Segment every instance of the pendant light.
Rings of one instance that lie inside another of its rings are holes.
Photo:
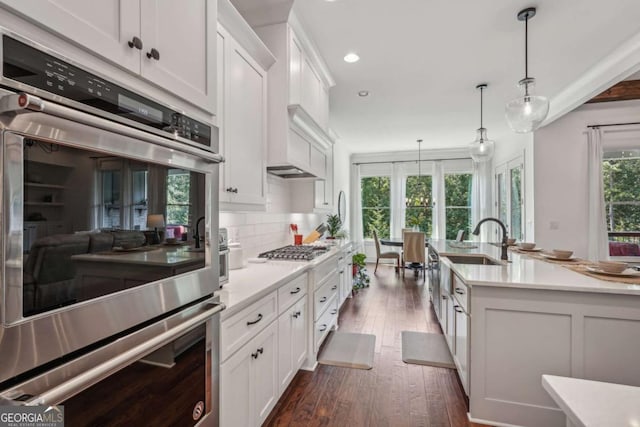
[[[487,88],[487,84],[479,84],[475,88],[480,90],[480,126],[477,130],[476,140],[470,144],[470,154],[473,160],[480,163],[488,161],[493,157],[495,143],[487,138],[487,131],[483,124],[483,90]]]
[[[528,20],[534,17],[536,13],[536,8],[531,7],[520,11],[517,16],[518,20],[525,22],[525,77],[519,81],[519,85],[522,95],[506,104],[506,118],[511,128],[518,133],[527,133],[532,132],[537,129],[547,116],[549,108],[549,101],[545,96],[534,95],[535,83],[535,79],[528,76]]]
[[[417,140],[419,146],[418,153],[418,181],[419,185],[418,188],[420,189],[419,194],[405,199],[405,205],[408,207],[423,207],[425,208],[430,207],[428,197],[423,196],[426,192],[423,183],[421,179],[421,143],[423,142],[422,138]]]

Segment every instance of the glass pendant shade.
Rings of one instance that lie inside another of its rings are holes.
[[[549,102],[547,98],[543,96],[538,96],[534,94],[535,79],[531,78],[521,80],[519,84],[521,92],[519,97],[507,103],[505,110],[506,118],[510,127],[517,133],[528,133],[534,131],[540,126],[547,116],[549,109]]]
[[[487,139],[487,133],[486,128],[479,128],[477,131],[477,136],[475,141],[469,145],[471,158],[476,162],[481,163],[489,161],[492,157],[494,153],[495,147],[494,141]]]

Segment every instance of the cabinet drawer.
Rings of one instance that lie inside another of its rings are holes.
[[[325,284],[324,283],[331,274],[335,274],[337,271],[337,261],[336,257],[332,257],[314,268],[314,283],[315,285],[314,289],[316,290]]]
[[[237,350],[277,317],[277,291],[274,291],[240,312],[222,321],[221,326],[221,361],[223,361]]]
[[[336,295],[329,302],[329,306],[319,319],[314,324],[314,351],[317,353],[320,346],[332,327],[337,324],[338,310],[338,301]]]
[[[459,304],[464,310],[465,312],[469,313],[469,296],[470,288],[465,284],[453,273],[452,288],[452,292]]]
[[[304,272],[304,274],[284,285],[278,289],[278,303],[279,313],[283,312],[296,301],[307,293],[308,281],[308,274]]]
[[[315,291],[314,296],[314,319],[318,319],[323,313],[331,303],[332,299],[337,295],[339,284],[336,276],[336,280],[330,280],[325,283],[321,288]]]

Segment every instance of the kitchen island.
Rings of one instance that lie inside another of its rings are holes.
[[[541,376],[546,374],[640,386],[640,372],[636,364],[640,357],[640,285],[601,280],[578,273],[565,267],[511,251],[508,262],[500,261],[500,247],[481,243],[474,248],[462,249],[444,241],[432,241],[431,246],[441,257],[440,286],[434,289],[433,299],[440,298],[436,311],[459,372],[463,386],[469,397],[469,416],[472,421],[494,425],[565,426],[565,415],[541,386]],[[497,265],[467,264],[453,256],[470,256],[482,254]]]

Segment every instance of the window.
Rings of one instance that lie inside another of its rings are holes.
[[[121,193],[121,170],[105,170],[101,172],[102,190],[102,215],[101,227],[110,228],[118,228],[122,226],[121,211],[122,204]]]
[[[191,204],[190,200],[191,184],[191,175],[188,171],[177,169],[169,169],[167,177],[167,195],[166,218],[167,224],[176,225],[186,225],[191,223]]]
[[[523,191],[524,187],[523,178],[523,162],[522,158],[517,158],[496,168],[496,215],[505,225],[507,229],[509,237],[520,240],[524,240],[524,206]],[[501,240],[501,231],[498,227],[494,227],[496,241]]]
[[[145,169],[132,170],[132,197],[133,206],[131,223],[134,229],[144,229],[146,226],[148,210],[147,208],[148,202],[148,171]]]
[[[373,238],[372,230],[376,230],[379,238],[388,238],[390,235],[390,219],[391,215],[390,204],[390,177],[385,176],[379,177],[365,177],[361,179],[361,185],[363,225],[363,233],[365,238]]]
[[[432,203],[432,177],[428,175],[423,175],[419,176],[408,176],[406,180],[406,193],[405,227],[410,228],[417,228],[428,236],[432,234],[432,218],[433,214]]]
[[[633,151],[618,151],[605,153],[602,166],[604,195],[607,220],[607,227],[611,240],[639,244],[640,237],[640,150]]]
[[[455,239],[459,230],[464,230],[468,237],[470,233],[471,223],[471,196],[472,174],[445,174],[445,207],[446,229],[446,239]]]
[[[510,208],[511,218],[510,222],[511,226],[510,233],[511,238],[522,240],[523,236],[522,227],[523,229],[522,194],[522,166],[510,169],[510,174],[511,189],[510,198]]]

